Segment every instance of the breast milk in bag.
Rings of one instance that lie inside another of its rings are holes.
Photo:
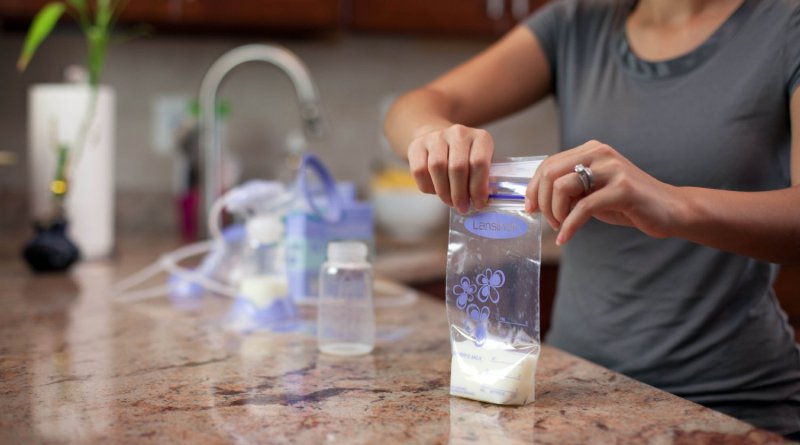
[[[503,405],[523,405],[534,401],[535,372],[540,350],[539,307],[539,282],[541,247],[541,218],[539,212],[528,214],[524,208],[524,194],[527,184],[544,157],[513,158],[493,165],[490,170],[490,198],[487,207],[479,211],[472,209],[465,216],[452,209],[450,213],[446,303],[452,350],[450,395]]]

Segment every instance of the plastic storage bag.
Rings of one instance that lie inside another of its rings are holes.
[[[450,330],[452,353],[450,395],[458,396],[502,405],[523,405],[534,401],[535,371],[540,351],[539,306],[539,282],[541,247],[541,217],[539,212],[528,214],[524,208],[524,194],[527,183],[544,157],[511,158],[506,162],[492,164],[490,171],[490,198],[487,207],[480,211],[473,210],[463,215],[452,209],[450,213],[446,305]]]

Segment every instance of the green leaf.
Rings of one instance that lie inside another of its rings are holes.
[[[109,34],[112,28],[114,27],[116,22],[119,18],[126,6],[127,6],[128,0],[117,0],[112,2],[111,11],[112,9],[112,17],[109,26]]]
[[[86,10],[86,1],[84,0],[67,0],[69,4],[73,6],[76,9],[81,12],[85,12]]]
[[[113,16],[113,8],[110,0],[97,0],[96,24],[104,33],[107,32]]]
[[[63,143],[59,143],[57,149],[57,160],[55,173],[54,180],[58,180],[63,181],[66,179],[66,167],[68,163],[69,151],[70,153],[69,146]]]
[[[17,64],[19,70],[24,71],[36,51],[41,44],[51,32],[67,7],[62,3],[53,2],[44,6],[34,18],[27,34],[23,49]]]
[[[77,12],[77,20],[81,26],[84,30],[90,26],[89,9],[87,6],[86,0],[66,0]]]
[[[93,26],[89,31],[87,36],[88,40],[88,66],[90,78],[89,81],[91,86],[97,86],[99,81],[105,60],[108,43],[108,35],[101,30],[97,26]]]

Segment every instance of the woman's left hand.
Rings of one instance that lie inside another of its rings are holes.
[[[540,210],[551,226],[558,231],[557,244],[565,243],[592,217],[610,224],[634,227],[651,236],[662,238],[669,237],[681,204],[680,189],[657,180],[637,167],[611,147],[596,141],[590,141],[580,146],[551,156],[542,163],[529,183],[526,192],[526,211]],[[591,189],[586,194],[580,177],[575,168],[579,163],[590,169],[593,181]]]

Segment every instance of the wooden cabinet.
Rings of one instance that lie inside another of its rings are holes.
[[[190,26],[206,26],[237,27],[277,29],[309,30],[332,29],[338,27],[340,20],[340,6],[338,0],[188,0],[183,2],[181,9],[178,13],[181,23]]]
[[[350,29],[363,32],[431,34],[462,36],[496,36],[505,32],[548,0],[129,0],[120,20],[121,24],[148,24],[160,29],[184,31],[223,30],[230,32],[319,31]],[[0,0],[0,21],[11,24],[26,25],[38,10],[50,0]]]
[[[548,0],[352,0],[350,27],[358,31],[443,34],[478,36],[494,36],[504,33]]]
[[[774,287],[777,296],[780,302],[781,307],[787,314],[789,321],[795,329],[795,337],[800,343],[800,266],[796,265],[792,266],[782,266]]]
[[[220,29],[232,31],[262,32],[283,31],[320,31],[336,29],[340,26],[342,4],[340,0],[129,0],[119,21],[124,24],[148,24],[160,29],[193,30]],[[0,0],[0,19],[13,22],[28,22],[33,16],[48,0]]]
[[[49,3],[45,0],[0,0],[0,17],[5,20],[29,20],[44,4]]]

